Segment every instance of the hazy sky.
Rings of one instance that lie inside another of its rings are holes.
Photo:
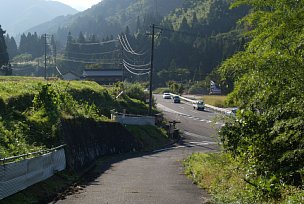
[[[98,3],[103,0],[53,0],[56,1],[61,2],[74,8],[80,11],[82,11],[86,9],[91,7],[93,5]]]

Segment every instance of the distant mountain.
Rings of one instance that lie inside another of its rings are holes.
[[[0,24],[4,30],[6,30],[9,35],[17,35],[41,23],[49,21],[58,16],[76,14],[78,11],[66,5],[56,1],[38,0],[0,0],[1,9],[0,16]]]
[[[77,36],[81,31],[86,35],[94,34],[99,37],[103,38],[109,35],[114,35],[126,30],[127,25],[133,33],[134,32],[139,22],[143,25],[150,26],[151,22],[160,22],[162,18],[175,9],[182,6],[184,0],[164,0],[160,1],[144,0],[103,0],[98,4],[89,9],[74,15],[73,16],[59,17],[53,20],[34,27],[27,31],[32,32],[37,32],[38,34],[47,33],[51,33],[56,35],[56,39],[62,42],[66,40],[67,33],[71,31],[73,36]]]

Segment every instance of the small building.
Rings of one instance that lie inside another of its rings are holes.
[[[212,95],[221,95],[221,93],[222,93],[220,88],[217,87],[215,82],[213,81],[211,81],[210,84],[210,90],[209,94]]]
[[[67,72],[63,74],[62,75],[63,80],[69,80],[67,81],[76,80],[80,80],[81,77],[77,74],[71,71]]]
[[[114,83],[123,81],[123,70],[121,69],[85,69],[82,76],[84,80],[93,81],[97,82],[97,83],[105,85],[114,84]]]

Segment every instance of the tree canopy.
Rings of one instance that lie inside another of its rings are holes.
[[[229,98],[229,102],[240,107],[237,117],[221,130],[221,137],[225,148],[239,158],[248,167],[248,180],[255,185],[269,193],[277,193],[276,189],[279,183],[286,183],[298,186],[303,185],[304,161],[304,97],[303,93],[304,89],[304,48],[303,40],[304,34],[304,1],[274,0],[263,1],[259,0],[236,0],[233,6],[248,5],[252,7],[251,12],[241,22],[250,29],[246,34],[251,40],[244,51],[238,53],[223,63],[219,70],[223,81],[234,81],[235,87]]]

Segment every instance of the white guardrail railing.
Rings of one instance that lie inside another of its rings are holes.
[[[227,114],[230,110],[223,108],[216,107],[208,104],[205,104],[205,108],[206,107],[215,111],[219,112],[223,114]],[[178,95],[171,93],[169,94],[172,96],[178,96],[183,100],[188,102],[193,103],[197,102],[199,100],[195,100],[191,99]]]
[[[0,159],[0,200],[1,200],[26,188],[34,184],[47,179],[56,173],[56,172],[64,170],[66,167],[66,159],[63,145],[54,149],[27,154],[16,157],[12,157],[4,159]],[[20,158],[24,158],[23,160],[15,162],[9,162]],[[40,155],[33,158],[27,158],[34,155]]]

